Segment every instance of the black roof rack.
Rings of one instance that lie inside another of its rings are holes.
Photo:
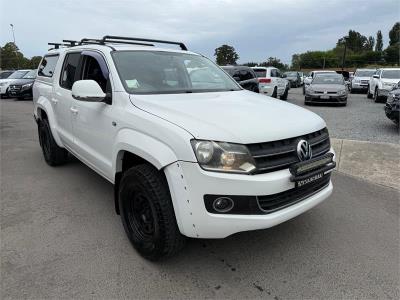
[[[101,44],[110,43],[116,43],[116,41],[120,40],[122,44],[127,42],[125,41],[137,41],[142,42],[159,43],[170,44],[179,45],[181,49],[186,51],[188,50],[184,43],[180,42],[168,41],[152,39],[137,38],[131,37],[111,36],[107,35],[102,38],[101,43]]]
[[[147,46],[154,46],[153,42],[154,43],[161,43],[168,44],[179,45],[181,49],[187,51],[187,47],[181,42],[168,41],[152,39],[136,38],[131,37],[111,36],[107,35],[100,39],[84,38],[79,41],[71,40],[63,40],[64,44],[62,43],[49,43],[47,44],[55,47],[48,50],[55,49],[59,49],[60,46],[73,47],[78,45],[89,44],[106,45],[107,43],[120,44],[129,44]]]
[[[77,45],[78,43],[78,41],[72,40],[64,40],[62,41],[70,44],[68,45],[72,47]]]
[[[64,44],[61,43],[48,43],[49,46],[53,46],[55,47],[50,49],[59,49],[61,45],[62,46]]]

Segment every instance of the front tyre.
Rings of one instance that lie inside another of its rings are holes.
[[[39,140],[42,150],[44,158],[47,164],[51,166],[55,166],[63,164],[67,161],[68,157],[68,153],[66,149],[59,147],[56,143],[53,137],[48,120],[44,119],[45,120],[39,120],[38,127]]]
[[[177,224],[167,182],[164,174],[152,166],[147,164],[143,164],[131,168],[124,173],[119,186],[119,204],[123,226],[127,235],[136,250],[145,258],[154,261],[174,255],[184,246],[185,238],[180,232]]]

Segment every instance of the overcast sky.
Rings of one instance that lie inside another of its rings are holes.
[[[388,42],[388,32],[395,22],[400,20],[400,1],[396,0],[306,0],[302,1],[286,0],[184,0],[158,0],[144,1],[122,0],[0,0],[0,45],[12,40],[10,23],[14,24],[16,43],[25,56],[29,57],[43,54],[47,49],[47,42],[57,42],[63,39],[80,39],[84,37],[97,38],[107,34],[114,35],[155,38],[183,41],[193,51],[212,57],[215,48],[223,44],[233,45],[241,57],[239,62],[262,61],[271,56],[280,58],[286,63],[290,62],[292,54],[312,50],[326,50],[334,47],[338,38],[344,36],[351,28],[364,34],[376,36],[377,30],[382,30],[385,48]]]

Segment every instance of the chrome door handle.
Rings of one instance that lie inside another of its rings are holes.
[[[70,110],[72,113],[76,115],[77,113],[78,115],[78,109],[77,109],[73,107],[71,107]]]

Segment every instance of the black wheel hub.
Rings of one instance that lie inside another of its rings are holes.
[[[129,226],[139,234],[142,238],[147,240],[153,238],[155,233],[155,222],[151,205],[149,200],[145,194],[139,193],[135,193],[132,198],[134,198],[129,203],[128,214]]]

